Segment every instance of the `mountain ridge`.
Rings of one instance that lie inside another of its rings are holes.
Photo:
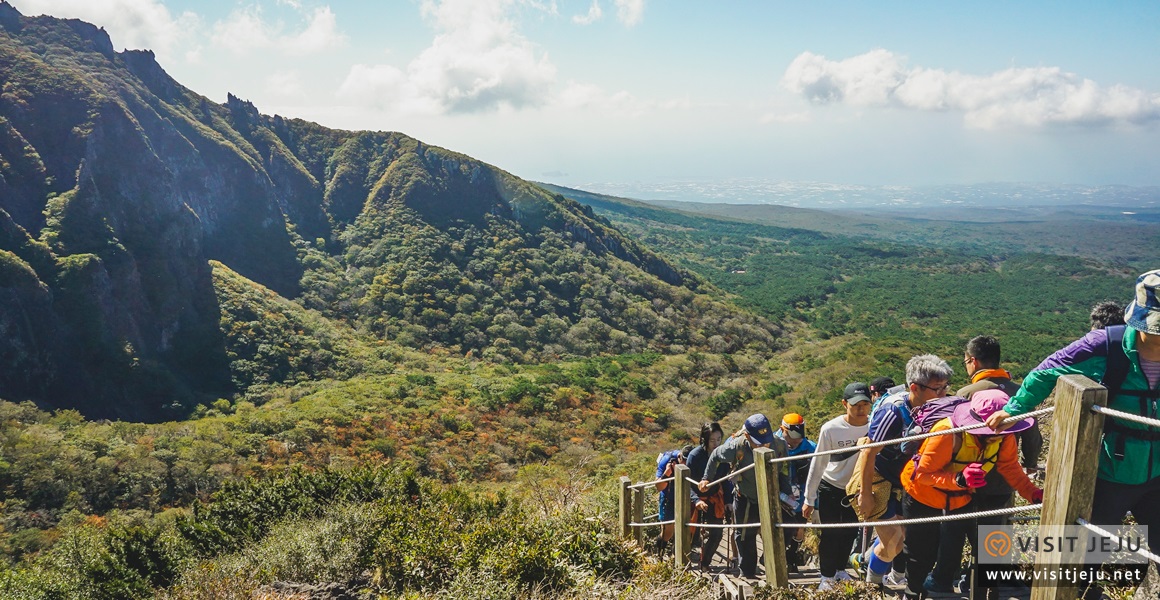
[[[231,95],[220,105],[186,88],[167,74],[149,50],[114,51],[107,32],[83,21],[24,16],[0,0],[0,69],[9,79],[0,101],[0,251],[7,276],[0,281],[0,356],[24,368],[0,374],[0,397],[82,409],[87,415],[147,419],[180,417],[198,404],[236,392],[236,368],[225,353],[231,316],[216,296],[210,260],[332,319],[346,321],[358,334],[420,348],[439,347],[496,360],[538,360],[560,355],[655,349],[677,352],[709,343],[726,349],[770,344],[778,328],[704,295],[720,293],[624,234],[588,208],[465,155],[429,145],[398,132],[340,131],[298,119],[263,115],[252,103]],[[720,308],[709,318],[696,303]]]

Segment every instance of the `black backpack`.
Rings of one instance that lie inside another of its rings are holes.
[[[1122,387],[1130,368],[1129,360],[1123,349],[1123,341],[1126,330],[1125,324],[1105,327],[1106,336],[1105,347],[1106,365],[1104,374],[1100,382],[1108,391],[1108,403],[1117,395],[1136,396],[1139,401],[1139,414],[1146,417],[1156,417],[1155,399],[1160,398],[1160,389],[1150,390],[1123,390]],[[1129,437],[1151,441],[1160,441],[1160,432],[1152,430],[1143,430],[1122,425],[1112,417],[1105,417],[1104,426],[1105,434],[1113,433],[1117,435],[1113,455],[1118,460],[1123,460],[1125,452],[1125,440]]]

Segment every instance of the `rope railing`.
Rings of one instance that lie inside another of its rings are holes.
[[[648,482],[640,483],[629,486],[627,486],[631,489],[642,489],[646,487],[657,485],[662,483],[673,482],[675,479],[675,477],[669,477]]]
[[[752,523],[738,524],[734,523],[730,524],[694,523],[689,523],[690,528],[721,529],[733,529],[756,528],[761,527],[761,523]]]
[[[876,521],[864,521],[844,523],[776,523],[776,527],[788,529],[807,528],[821,529],[826,528],[849,528],[879,526],[896,526],[972,519],[1013,514],[1041,509],[1042,503],[1022,506],[999,509],[920,518]]]
[[[707,487],[712,487],[754,469],[756,467],[756,463],[751,463],[751,464],[735,471],[726,476],[709,483]],[[700,482],[696,481],[693,485],[699,486]]]
[[[1156,428],[1160,428],[1160,420],[1150,418],[1135,414],[1123,412],[1118,410],[1108,408],[1097,405],[1092,405],[1092,410],[1097,413],[1101,413],[1105,415],[1150,426]]]
[[[966,432],[986,426],[982,421],[977,424],[963,426],[936,432],[932,432],[906,436],[902,438],[880,442],[865,443],[853,448],[836,448],[832,450],[820,450],[813,453],[794,456],[781,456],[768,461],[772,463],[781,463],[793,461],[800,461],[816,456],[849,453],[849,451],[888,446],[898,443],[924,440],[940,435],[947,435]],[[756,464],[751,463],[719,479],[713,480],[709,483],[709,487],[724,483],[728,480],[755,469]],[[1007,424],[1054,411],[1056,407],[1051,406],[1042,409],[1002,420]],[[687,477],[690,483],[696,486],[702,483]],[[642,487],[649,484],[638,484],[630,487]],[[660,483],[662,479],[652,483]]]
[[[1076,520],[1076,523],[1096,533],[1109,538],[1114,538],[1118,536],[1096,525],[1092,524],[1081,517]],[[1160,564],[1160,556],[1141,548],[1133,551],[1135,553],[1146,558],[1151,561]]]
[[[851,447],[821,451],[794,456],[781,457],[770,459],[770,463],[790,462],[818,456],[844,453],[848,453],[854,450],[862,450],[870,448],[889,446],[906,442],[923,440],[928,438],[970,431],[974,429],[986,427],[984,422],[970,425],[898,438]],[[1004,424],[1014,423],[1029,418],[1054,412],[1054,406],[1020,415],[1011,417],[1004,420]]]
[[[675,520],[666,520],[668,521],[646,522],[633,522],[627,523],[631,527],[645,527],[660,526],[672,524],[675,524]]]

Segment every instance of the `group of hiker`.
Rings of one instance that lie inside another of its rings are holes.
[[[791,527],[815,519],[822,523],[876,522],[871,540],[861,541],[862,527],[819,528],[820,590],[834,587],[852,568],[869,580],[900,591],[907,598],[959,596],[967,591],[972,579],[962,573],[963,542],[970,543],[975,557],[978,526],[1005,524],[1007,516],[891,525],[889,521],[982,512],[1013,506],[1016,493],[1032,504],[1042,502],[1043,491],[1028,477],[1036,468],[1044,442],[1035,418],[1017,418],[1036,409],[1052,392],[1060,375],[1083,374],[1108,388],[1108,408],[1156,419],[1160,386],[1160,273],[1159,269],[1138,277],[1133,301],[1125,308],[1107,301],[1092,308],[1090,333],[1051,355],[1027,375],[1021,386],[1001,366],[1000,341],[984,334],[968,341],[962,359],[970,383],[950,394],[950,382],[955,370],[943,359],[927,353],[909,359],[902,386],[885,377],[846,385],[840,400],[844,413],[822,424],[815,441],[809,439],[802,415],[787,413],[776,430],[764,414],[752,414],[733,435],[726,437],[719,423],[705,423],[698,444],[658,459],[658,478],[672,476],[673,466],[684,461],[699,484],[692,489],[693,522],[748,524],[758,522],[756,476],[751,466],[755,448],[769,447],[776,457],[804,457],[783,463],[779,478],[786,543],[787,564],[793,569],[799,564],[798,548],[805,530]],[[1106,415],[1091,524],[1117,527],[1129,511],[1143,526],[1160,523],[1160,430]],[[755,528],[736,528],[733,535],[741,576],[755,577],[758,559]],[[721,542],[721,528],[707,528],[701,541],[700,568],[708,568]],[[966,426],[973,429],[904,443],[888,442],[921,433],[933,433]],[[661,521],[672,520],[672,485],[661,499]],[[672,535],[671,524],[657,541],[662,549]],[[1089,597],[1099,598],[1099,589],[1093,587]]]

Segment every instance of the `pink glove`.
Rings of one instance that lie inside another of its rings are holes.
[[[976,463],[970,464],[962,470],[962,474],[967,487],[972,488],[984,487],[985,483],[986,472],[982,467],[982,463]]]
[[[1037,488],[1032,495],[1032,503],[1042,503],[1044,493],[1042,489]]]

